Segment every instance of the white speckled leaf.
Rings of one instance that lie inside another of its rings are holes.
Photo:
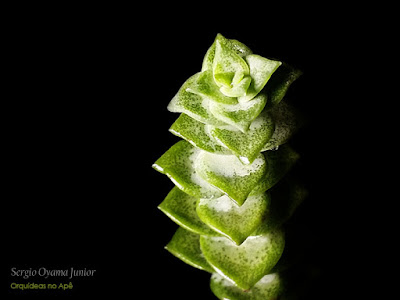
[[[261,153],[251,164],[247,165],[242,164],[236,156],[232,155],[219,155],[202,151],[196,159],[195,168],[200,177],[223,192],[236,202],[238,205],[242,205],[250,193],[264,175],[266,171],[266,162],[264,157]]]
[[[200,219],[197,214],[196,209],[198,198],[193,197],[183,192],[178,188],[174,187],[167,196],[164,200],[158,207],[161,211],[165,213],[169,218],[182,227],[197,234],[206,235],[219,236],[219,234],[213,230]]]
[[[204,257],[203,253],[201,252],[199,238],[200,240],[200,235],[191,232],[179,227],[170,241],[165,248],[172,254],[186,263],[192,266],[205,271],[212,273],[214,272],[214,270]]]
[[[215,82],[213,77],[212,70],[206,70],[208,71],[201,72],[192,83],[188,85],[186,91],[205,97],[213,101],[220,103],[230,104],[234,104],[238,103],[237,98],[234,96],[226,95],[221,92],[218,86]]]
[[[263,111],[251,124],[249,130],[244,133],[238,130],[219,128],[215,128],[211,130],[211,134],[222,144],[233,152],[245,165],[253,162],[272,135],[275,127],[273,120],[267,111]]]
[[[242,79],[250,74],[249,67],[244,59],[229,47],[217,36],[215,43],[215,54],[213,62],[213,67],[212,71],[214,78],[216,84],[220,87],[224,86],[228,88],[231,88],[239,84]]]
[[[154,169],[168,176],[172,180],[174,184],[184,192],[196,198],[216,198],[222,196],[222,193],[199,176],[194,168],[194,162],[202,151],[196,148],[186,141],[183,140],[178,142],[174,145],[157,160],[153,165]]]
[[[184,113],[197,120],[203,123],[215,125],[223,125],[224,123],[213,116],[209,111],[209,103],[211,100],[202,96],[188,92],[187,89],[202,73],[197,73],[190,77],[182,86],[177,93],[170,102],[168,106],[168,110],[172,112]]]
[[[248,238],[239,246],[226,237],[213,237],[201,236],[200,241],[200,247],[207,261],[217,272],[233,281],[241,289],[246,290],[251,288],[264,276],[269,273],[279,260],[283,252],[285,242],[283,231],[276,229],[257,236],[252,236]]]
[[[222,43],[227,47],[232,50],[238,55],[241,57],[244,57],[252,53],[251,48],[250,50],[247,46],[240,42],[236,40],[232,39],[227,39],[220,34],[218,34],[215,39],[214,42],[207,51],[202,64],[202,71],[208,70],[213,68],[213,63],[215,55],[215,50],[216,40],[218,39],[220,43]]]
[[[284,101],[282,101],[273,108],[270,112],[275,124],[275,129],[273,134],[269,141],[265,144],[261,151],[271,150],[282,144],[286,143],[291,136],[300,128],[301,122],[298,116],[293,107],[292,107]]]
[[[251,78],[252,79],[250,85],[247,90],[246,94],[238,98],[239,102],[246,102],[254,98],[265,86],[272,75],[282,63],[279,61],[270,60],[261,56],[254,54],[249,55],[244,58],[248,65]]]
[[[240,244],[258,228],[267,214],[270,201],[270,196],[266,193],[248,197],[242,206],[239,206],[226,196],[215,199],[200,199],[197,205],[197,213],[199,218],[205,223],[215,230],[226,236],[232,240],[237,244]]]
[[[274,273],[266,275],[259,280],[253,287],[248,290],[244,291],[235,285],[234,283],[215,272],[211,277],[210,285],[211,289],[217,298],[221,299],[230,300],[276,300],[282,294],[284,287],[283,281],[278,273]]]
[[[261,113],[267,102],[267,98],[266,94],[261,93],[251,100],[245,103],[239,103],[235,105],[230,105],[213,102],[210,103],[209,107],[209,111],[213,114],[215,118],[240,130],[245,133],[249,128],[251,124],[257,117]]]
[[[236,85],[232,86],[221,86],[220,91],[225,95],[229,97],[239,97],[246,94],[251,82],[251,77],[249,76],[244,76]]]
[[[205,127],[209,126],[195,120],[184,114],[181,114],[179,118],[174,122],[170,128],[170,132],[182,138],[183,138],[196,147],[212,153],[229,155],[233,153],[232,152],[219,144],[215,140],[208,132]]]
[[[263,152],[264,155],[267,162],[267,170],[264,176],[256,187],[251,193],[250,195],[255,195],[266,191],[271,188],[283,178],[289,171],[300,157],[298,153],[293,150],[289,145],[286,144],[279,147],[280,149]]]

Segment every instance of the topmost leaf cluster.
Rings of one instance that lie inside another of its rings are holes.
[[[252,162],[259,152],[271,149],[286,141],[295,126],[292,110],[286,104],[277,107],[292,82],[300,76],[301,72],[287,65],[275,60],[270,60],[254,53],[246,46],[237,40],[227,39],[219,33],[214,42],[208,50],[204,58],[201,71],[190,77],[183,85],[168,105],[168,109],[172,112],[183,113],[171,128],[171,132],[187,140],[195,146],[209,152],[220,154],[235,154],[243,163],[248,164]]]

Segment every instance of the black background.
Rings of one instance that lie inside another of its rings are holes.
[[[163,249],[178,227],[156,208],[173,186],[168,178],[151,169],[151,164],[179,139],[167,131],[178,115],[166,111],[167,104],[187,78],[200,70],[203,56],[218,32],[245,43],[257,54],[287,62],[305,73],[290,89],[288,96],[309,122],[293,139],[292,144],[302,157],[298,171],[311,194],[293,218],[305,230],[304,240],[307,245],[306,265],[311,267],[311,283],[302,299],[350,299],[365,293],[359,284],[369,273],[369,260],[364,260],[362,242],[373,226],[363,223],[364,208],[371,202],[360,193],[360,184],[355,180],[368,171],[367,157],[360,149],[374,129],[364,123],[365,116],[359,107],[372,105],[374,100],[361,94],[369,77],[363,70],[364,49],[376,42],[369,35],[369,21],[354,20],[354,12],[348,14],[324,8],[315,13],[309,8],[286,10],[263,9],[237,23],[234,15],[199,9],[201,17],[187,12],[172,14],[163,12],[164,7],[157,6],[157,14],[147,6],[140,8],[120,8],[109,12],[107,7],[67,11],[58,9],[31,16],[27,7],[22,15],[19,10],[5,23],[7,56],[6,107],[3,111],[7,153],[5,157],[5,202],[10,205],[3,212],[7,253],[4,273],[7,279],[3,285],[8,296],[51,295],[74,297],[110,294],[149,299],[214,299],[209,287],[209,274],[186,265]],[[11,291],[9,284],[17,280],[10,276],[10,267],[63,269],[72,267],[97,269],[94,278],[76,279],[73,291],[42,292],[38,291]]]

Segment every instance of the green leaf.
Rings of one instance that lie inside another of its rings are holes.
[[[237,104],[237,98],[233,98],[233,96],[227,95],[229,96],[224,95],[220,90],[218,86],[215,82],[213,77],[212,70],[206,70],[208,71],[201,72],[199,76],[197,76],[195,80],[186,88],[186,91],[199,95],[203,97],[206,97],[211,100],[219,103],[232,104]]]
[[[241,289],[246,290],[251,288],[263,277],[270,272],[279,260],[283,252],[285,242],[283,231],[276,229],[257,236],[252,236],[248,238],[239,246],[226,237],[216,237],[200,236],[200,247],[208,263],[220,274],[234,282]]]
[[[184,229],[180,227],[175,233],[173,237],[170,241],[165,248],[172,254],[186,263],[196,268],[212,273],[215,271],[211,266],[206,260],[201,252],[199,238],[200,240],[200,235],[191,232]]]
[[[266,94],[260,93],[256,97],[249,101],[245,103],[239,103],[235,105],[230,105],[212,102],[209,107],[210,112],[219,120],[236,128],[243,132],[247,131],[251,124],[262,111],[267,103],[267,98]]]
[[[252,80],[246,94],[238,98],[239,102],[246,102],[254,98],[264,87],[267,83],[271,76],[277,69],[282,63],[279,61],[270,60],[261,56],[253,54],[251,54],[247,56],[246,55],[245,59],[249,67],[249,72]]]
[[[235,51],[226,46],[225,42],[221,42],[221,39],[217,37],[216,41],[215,50],[215,56],[213,62],[213,75],[216,83],[220,88],[221,86],[232,87],[238,84],[244,77],[249,75],[250,73],[249,67],[242,57],[238,55]]]
[[[245,164],[252,163],[259,154],[262,149],[270,139],[274,131],[275,125],[271,117],[268,112],[264,111],[251,123],[249,130],[244,133],[236,129],[232,128],[227,129],[223,128],[214,128],[210,131],[213,137],[230,150]]]
[[[281,277],[278,273],[273,273],[266,275],[259,280],[253,287],[248,290],[244,291],[238,287],[233,283],[217,273],[213,273],[211,277],[210,287],[213,292],[218,299],[233,300],[276,300],[282,294],[284,287],[283,281]]]
[[[224,235],[239,245],[259,227],[266,216],[268,212],[268,208],[270,200],[269,194],[268,196],[266,193],[248,197],[242,206],[239,206],[226,196],[215,199],[200,199],[197,205],[197,213],[199,218],[206,224],[215,230]]]
[[[168,106],[168,110],[172,112],[184,113],[195,119],[200,122],[213,125],[223,125],[224,123],[214,117],[209,111],[209,102],[213,102],[207,98],[203,97],[199,95],[188,92],[187,89],[189,87],[193,84],[202,73],[197,73],[190,77],[182,86],[177,93],[170,102]]]
[[[301,127],[301,118],[300,120],[299,115],[295,110],[295,109],[284,101],[281,101],[278,105],[273,108],[270,112],[275,124],[275,129],[273,134],[269,141],[265,144],[261,151],[271,150],[287,142],[292,135]]]
[[[213,63],[215,55],[215,50],[216,40],[217,40],[221,43],[222,43],[227,47],[232,50],[238,55],[241,57],[244,57],[250,54],[252,54],[252,52],[247,46],[240,42],[236,40],[232,39],[227,39],[223,36],[220,34],[218,34],[210,48],[208,49],[204,58],[201,71],[204,71],[210,69],[212,70],[213,66]]]
[[[264,156],[261,154],[254,160],[252,164],[246,165],[242,164],[236,156],[232,155],[219,155],[210,153],[203,151],[197,158],[195,166],[197,172],[204,180],[216,187],[232,199],[239,205],[242,205],[250,193],[264,175],[266,171],[266,162]]]
[[[283,178],[289,171],[300,157],[298,153],[293,150],[290,146],[286,144],[280,147],[276,150],[267,151],[263,153],[265,157],[267,164],[267,170],[264,176],[260,181],[256,188],[251,192],[251,195],[256,195],[260,193],[263,193],[271,188]]]
[[[179,189],[192,196],[198,198],[216,198],[222,196],[222,193],[199,176],[193,166],[194,162],[202,151],[194,147],[184,140],[178,142],[174,145],[157,160],[153,165],[154,169],[168,176]]]
[[[204,124],[190,117],[185,114],[181,114],[179,118],[173,123],[169,130],[172,133],[186,140],[190,143],[196,147],[204,150],[210,152],[218,154],[232,154],[232,152],[219,144],[215,140],[208,132],[209,125]]]
[[[251,82],[251,77],[249,76],[245,76],[236,84],[232,86],[222,86],[220,89],[221,92],[229,97],[239,97],[246,94],[246,93]]]
[[[273,75],[268,82],[264,89],[268,96],[269,102],[268,100],[267,109],[273,108],[274,106],[278,105],[285,95],[291,84],[303,74],[300,70],[296,69],[285,63],[283,63]]]
[[[197,234],[206,235],[219,236],[219,234],[214,231],[199,218],[197,214],[196,209],[198,198],[193,197],[183,192],[178,188],[174,187],[167,196],[164,200],[158,207],[161,211],[165,213],[169,218],[182,227]]]

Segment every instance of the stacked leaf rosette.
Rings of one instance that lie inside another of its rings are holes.
[[[219,33],[204,57],[201,71],[190,77],[182,86],[168,105],[168,110],[181,114],[170,128],[170,132],[183,139],[175,144],[153,164],[154,169],[168,176],[175,185],[158,208],[180,226],[166,247],[168,251],[193,267],[212,273],[210,287],[218,299],[276,299],[284,291],[280,263],[285,245],[283,225],[305,196],[305,191],[300,185],[290,180],[282,180],[300,156],[286,143],[301,125],[296,111],[283,98],[290,85],[300,76],[301,72],[279,61],[268,59],[253,53],[248,47],[236,40],[227,39]]]

